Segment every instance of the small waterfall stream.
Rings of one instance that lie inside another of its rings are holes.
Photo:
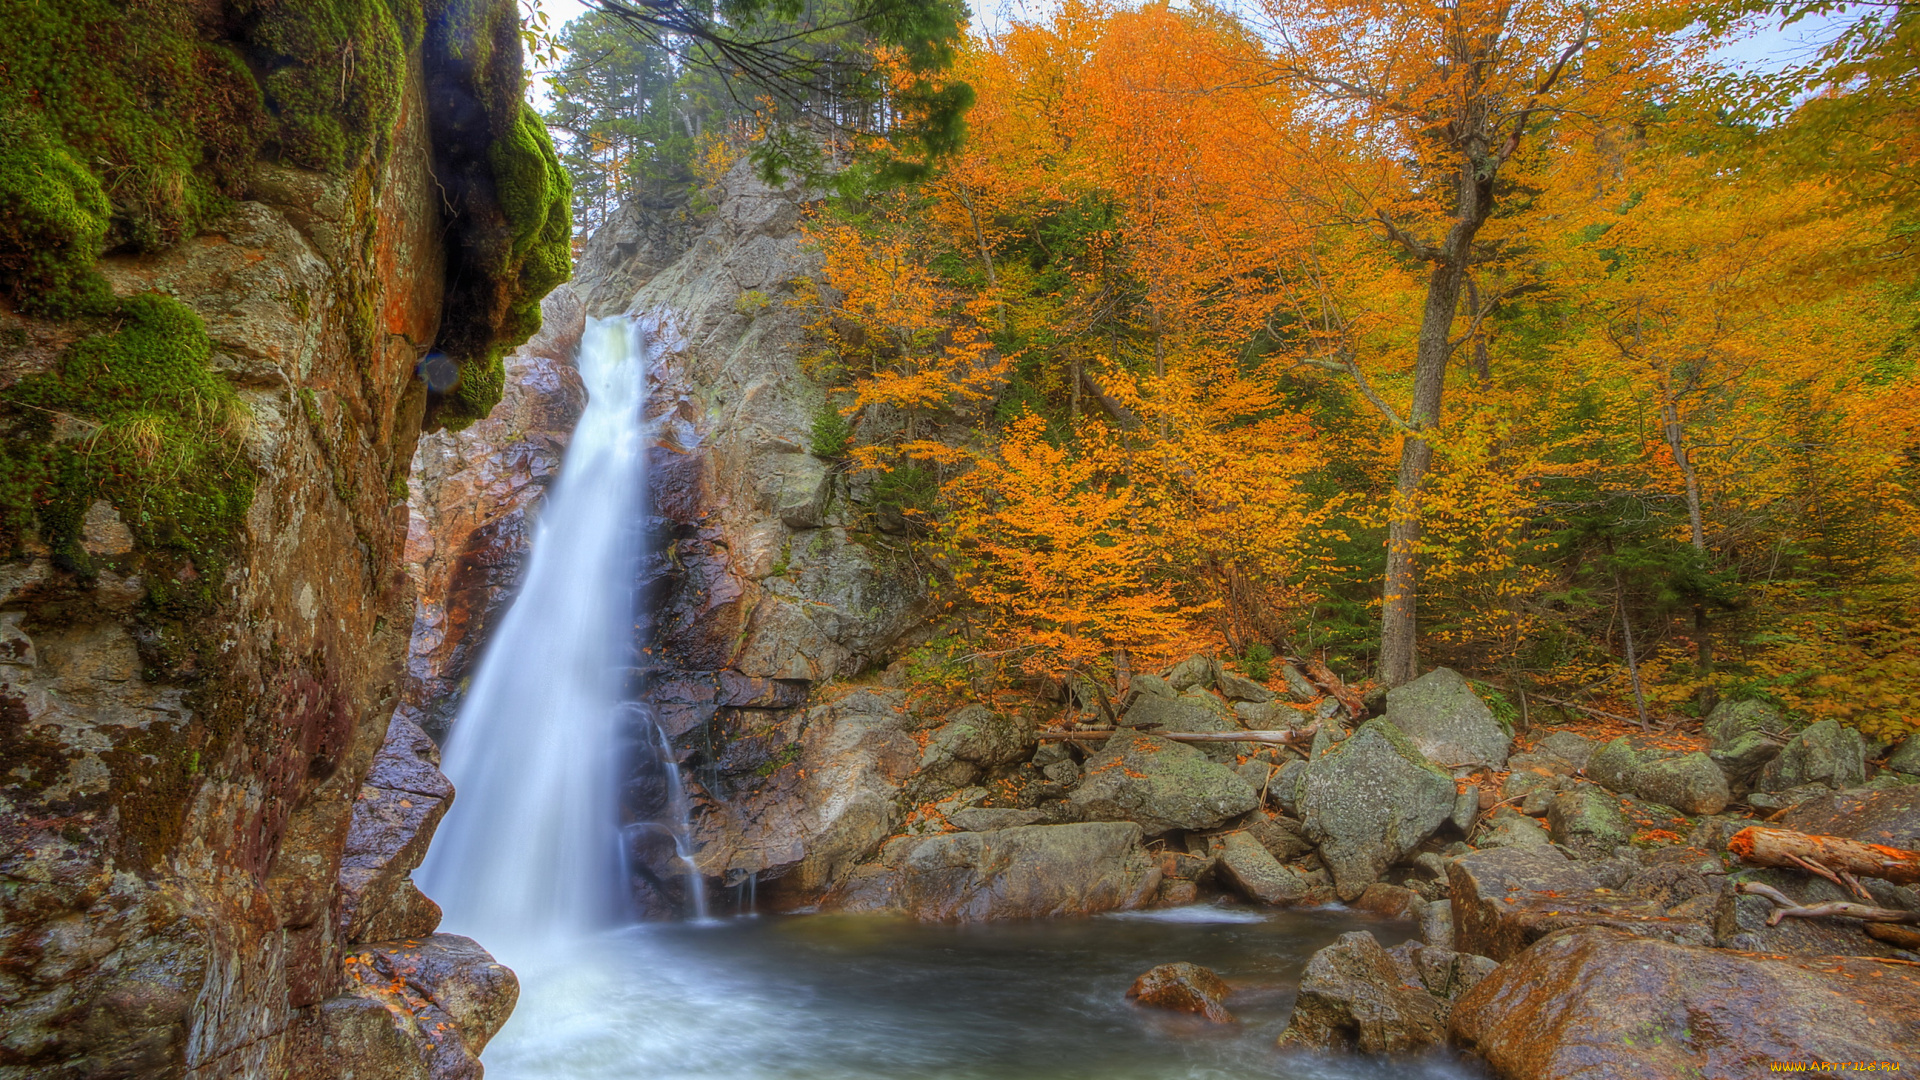
[[[643,550],[648,432],[643,413],[655,328],[630,318],[590,319],[577,363],[589,393],[557,483],[541,514],[519,592],[486,647],[444,751],[443,767],[458,792],[416,877],[424,891],[444,907],[444,929],[483,940],[504,959],[620,921],[628,914],[627,852],[658,832],[685,866],[695,915],[701,913],[699,875],[691,870],[685,800],[671,753],[652,723],[647,705],[631,696],[630,675],[638,648],[635,585]],[[668,794],[661,824],[620,826],[621,790],[634,767],[649,771]]]

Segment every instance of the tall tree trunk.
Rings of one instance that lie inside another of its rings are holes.
[[[1433,456],[1432,443],[1410,432],[1405,438],[1390,511],[1387,563],[1383,594],[1383,618],[1380,675],[1389,688],[1406,683],[1418,676],[1417,639],[1417,548],[1422,535],[1421,488]],[[1432,270],[1417,348],[1413,396],[1406,424],[1415,433],[1435,427],[1440,416],[1449,349],[1448,338],[1461,290],[1465,267],[1450,259]]]
[[[1689,516],[1691,543],[1704,563],[1707,554],[1701,495],[1696,471],[1686,444],[1682,421],[1670,382],[1664,378],[1661,383],[1664,428],[1669,447],[1682,474]],[[1702,681],[1698,705],[1703,714],[1711,710],[1716,703],[1717,695],[1708,680],[1712,673],[1714,658],[1709,615],[1703,598],[1696,598],[1692,604],[1696,649],[1696,670]]]

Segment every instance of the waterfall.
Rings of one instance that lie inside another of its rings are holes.
[[[688,850],[685,801],[671,754],[643,703],[632,700],[629,681],[637,650],[635,590],[645,532],[647,431],[643,413],[654,328],[627,318],[589,319],[577,361],[590,400],[576,427],[557,483],[541,512],[520,590],[487,644],[443,751],[443,767],[457,794],[416,877],[422,890],[444,907],[444,928],[512,951],[515,942],[572,936],[626,915],[628,851],[635,826],[620,826],[621,793],[637,755],[669,779],[674,820],[662,823],[688,873],[687,891],[698,901],[700,893]]]

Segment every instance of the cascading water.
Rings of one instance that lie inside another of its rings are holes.
[[[444,907],[444,929],[474,936],[508,959],[522,948],[578,935],[627,914],[627,874],[635,829],[663,832],[688,877],[685,888],[699,914],[701,889],[688,852],[685,800],[670,750],[629,688],[636,649],[635,581],[643,552],[647,444],[646,373],[656,329],[628,318],[589,320],[577,362],[590,397],[573,435],[557,485],[541,513],[521,590],[489,641],[445,748],[443,766],[458,793],[417,875],[421,888]],[[663,825],[620,827],[622,775],[637,756],[665,790]]]

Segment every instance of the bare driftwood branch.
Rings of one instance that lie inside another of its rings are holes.
[[[1839,837],[1806,834],[1783,829],[1752,826],[1742,830],[1729,839],[1726,849],[1748,864],[1806,870],[1812,864],[1822,870],[1878,878],[1897,884],[1913,884],[1920,881],[1920,852],[1861,842]]]
[[[1215,742],[1248,742],[1272,745],[1298,746],[1309,745],[1320,726],[1316,724],[1301,730],[1254,730],[1234,732],[1174,732],[1128,728],[1109,731],[1045,732],[1037,735],[1036,740],[1101,741],[1116,735],[1134,732],[1153,735],[1170,741],[1192,743]]]
[[[1761,896],[1775,904],[1776,908],[1768,917],[1767,926],[1775,926],[1784,918],[1846,917],[1872,923],[1903,924],[1920,924],[1920,912],[1902,911],[1844,902],[1831,902],[1812,905],[1800,905],[1775,888],[1758,882],[1744,882],[1737,887],[1740,893]]]

